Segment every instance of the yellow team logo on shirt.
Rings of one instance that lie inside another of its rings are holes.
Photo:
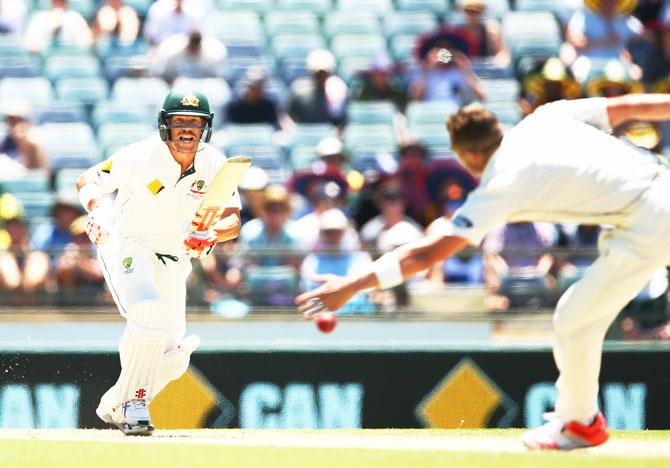
[[[112,161],[107,161],[102,165],[100,170],[105,173],[110,174],[112,166]]]
[[[155,179],[147,185],[147,187],[153,195],[157,195],[159,192],[165,188],[163,184],[157,179]]]
[[[182,105],[185,106],[199,107],[199,100],[194,94],[190,93],[183,95],[181,102]]]

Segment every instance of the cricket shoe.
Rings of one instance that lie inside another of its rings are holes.
[[[123,403],[113,416],[112,424],[116,425],[125,435],[142,436],[147,436],[152,434],[154,429],[150,419],[150,415],[147,402],[143,399],[133,399]]]
[[[571,450],[579,448],[583,448],[594,447],[602,444],[609,439],[609,433],[606,421],[602,413],[598,412],[593,422],[589,425],[583,425],[575,421],[564,423],[556,413],[546,413],[544,416],[548,422],[542,426],[527,432],[522,436],[522,442],[528,449],[535,450]]]

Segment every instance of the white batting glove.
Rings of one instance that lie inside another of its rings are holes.
[[[190,231],[190,234],[184,239],[184,250],[187,256],[192,258],[201,259],[207,257],[212,251],[218,240],[218,236],[216,232],[212,230],[208,231]]]
[[[100,246],[107,242],[110,232],[111,224],[112,224],[110,207],[98,205],[96,205],[89,214],[86,229],[87,234],[93,244]]]

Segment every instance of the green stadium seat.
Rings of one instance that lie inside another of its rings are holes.
[[[169,91],[168,85],[162,80],[158,78],[144,77],[140,78],[122,77],[117,79],[112,88],[111,97],[114,100],[129,102],[135,105],[144,105],[156,109],[158,108]]]
[[[49,173],[45,170],[34,170],[28,170],[21,178],[12,180],[3,180],[2,185],[5,190],[14,194],[25,193],[41,193],[50,191],[49,180]]]
[[[382,53],[386,53],[386,43],[383,37],[377,34],[338,34],[332,38],[330,49],[337,59],[341,59],[347,57],[359,56],[372,58],[377,54]]]
[[[125,4],[133,8],[140,18],[145,18],[148,10],[153,2],[153,0],[124,0],[124,4]]]
[[[320,16],[324,15],[333,9],[333,0],[278,0],[277,9],[292,11],[311,11]]]
[[[207,20],[206,32],[220,40],[226,45],[243,43],[246,44],[256,44],[262,47],[265,43],[265,36],[262,23],[259,16],[256,12],[247,10],[239,10],[237,11],[214,11],[209,14]]]
[[[336,35],[345,34],[362,34],[377,35],[381,33],[381,28],[377,16],[372,13],[363,11],[332,11],[325,16],[323,24],[323,33],[326,38],[330,39]]]
[[[53,99],[53,90],[51,84],[47,78],[41,76],[39,77],[19,78],[11,77],[7,77],[0,80],[0,102],[5,102],[8,98],[18,96],[25,97],[36,107],[42,104],[49,102]]]
[[[349,124],[346,128],[344,132],[343,142],[346,150],[351,153],[365,151],[380,151],[395,152],[397,145],[397,140],[393,126],[376,124]]]
[[[565,4],[564,0],[516,0],[515,9],[518,11],[548,11],[555,15],[557,19],[560,18],[565,8]]]
[[[442,15],[450,9],[449,0],[396,0],[397,10],[404,11],[430,11],[437,15]]]
[[[376,15],[381,16],[387,12],[393,10],[393,4],[391,0],[337,0],[336,8],[339,10],[348,11],[361,11],[370,12]]]
[[[109,95],[109,85],[105,79],[98,77],[89,77],[87,78],[61,78],[55,84],[57,98],[61,100],[67,100],[81,103],[88,106],[92,106],[98,102],[107,99]]]
[[[387,40],[399,35],[408,35],[415,36],[424,32],[436,29],[438,25],[437,19],[433,13],[429,11],[390,11],[385,14],[383,18],[383,32]]]
[[[279,34],[320,34],[319,22],[316,14],[310,11],[285,11],[277,10],[268,12],[264,19],[265,32],[268,38],[274,37]]]
[[[52,81],[56,81],[62,78],[101,77],[101,66],[99,60],[94,55],[63,55],[51,54],[45,60],[43,70],[44,75]]]
[[[349,103],[347,110],[347,122],[351,124],[373,124],[394,125],[396,110],[395,106],[392,102],[388,101],[362,102],[358,101]]]

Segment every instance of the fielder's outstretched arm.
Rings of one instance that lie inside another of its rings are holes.
[[[368,271],[345,277],[338,277],[329,275],[327,280],[317,288],[299,295],[295,301],[299,311],[309,317],[323,310],[329,310],[334,311],[340,308],[357,293],[366,289],[379,287],[385,289],[395,286],[419,272],[427,269],[436,263],[444,260],[454,255],[469,244],[465,239],[457,236],[451,236],[434,233],[399,247],[376,260]]]

